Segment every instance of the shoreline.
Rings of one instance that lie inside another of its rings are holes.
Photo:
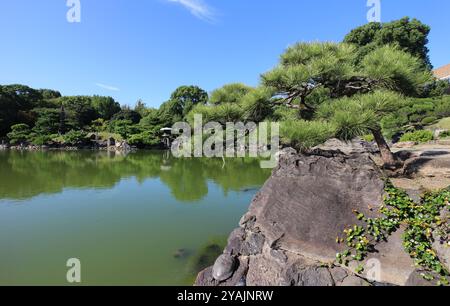
[[[166,149],[162,146],[147,147],[141,148],[134,146],[130,146],[125,142],[118,145],[105,146],[87,145],[80,145],[76,146],[68,145],[40,145],[42,146],[35,145],[12,145],[14,146],[6,145],[0,145],[0,151],[27,151],[31,152],[36,151],[94,151],[117,152],[130,152],[150,150],[162,150]]]

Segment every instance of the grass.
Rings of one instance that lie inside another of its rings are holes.
[[[441,119],[441,120],[437,123],[433,125],[429,126],[429,129],[435,130],[433,129],[439,129],[450,130],[450,117],[449,117]]]

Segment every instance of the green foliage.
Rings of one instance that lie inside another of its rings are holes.
[[[147,111],[148,111],[145,103],[140,99],[139,99],[136,104],[134,110],[135,112],[139,113],[141,117],[145,117],[147,115]]]
[[[38,91],[44,100],[50,100],[59,98],[62,96],[60,92],[58,91],[53,90],[49,89],[39,89]]]
[[[280,106],[275,107],[273,113],[270,117],[271,120],[278,121],[289,121],[296,120],[300,119],[298,110],[292,109],[287,107],[283,105],[278,105]]]
[[[358,46],[358,58],[362,58],[367,54],[378,47],[390,44],[398,45],[401,49],[420,59],[424,66],[431,67],[430,61],[428,55],[429,50],[426,45],[428,44],[428,36],[430,32],[430,28],[426,25],[415,19],[410,19],[406,17],[399,20],[387,23],[370,23],[352,30],[345,38],[344,42],[353,44]]]
[[[124,109],[114,115],[111,119],[112,123],[114,121],[129,121],[132,123],[130,124],[135,124],[139,123],[142,118],[140,114],[137,112],[132,110],[126,109]]]
[[[91,104],[94,110],[97,112],[101,119],[108,120],[109,120],[117,113],[121,111],[121,108],[119,103],[117,102],[111,97],[93,96],[91,99]]]
[[[450,115],[450,99],[446,96],[443,97],[414,99],[407,99],[401,107],[391,113],[386,115],[381,121],[383,129],[388,136],[391,136],[397,133],[411,130],[418,126],[420,128],[424,125],[430,125],[428,117],[439,119]],[[442,128],[438,126],[432,126],[436,128]]]
[[[161,105],[157,113],[148,116],[157,116],[157,121],[162,125],[166,127],[171,127],[174,123],[182,121],[183,117],[183,115],[179,113],[179,110],[177,110],[177,105],[175,102],[171,101],[167,101]]]
[[[399,107],[404,103],[403,97],[393,92],[385,91],[377,91],[369,94],[357,95],[350,98],[344,98],[334,101],[330,101],[321,105],[317,112],[317,117],[332,123],[336,130],[336,137],[347,141],[359,136],[363,136],[369,133],[373,130],[380,130],[380,121],[383,116],[393,111]]]
[[[445,132],[441,132],[439,135],[439,138],[446,138],[450,137],[450,131],[443,131]]]
[[[363,140],[369,142],[373,142],[375,140],[373,134],[366,134],[368,135],[363,135],[362,138]]]
[[[385,45],[374,50],[363,58],[361,64],[362,73],[385,87],[397,90],[408,96],[420,96],[425,89],[426,85],[434,80],[431,72],[423,68],[423,64],[419,59],[408,53],[400,50],[396,46]]]
[[[73,129],[81,129],[85,127],[85,126],[89,126],[92,121],[98,118],[98,114],[94,108],[91,104],[91,98],[86,96],[73,96],[71,97],[63,97],[58,99],[60,104],[64,106],[67,122],[69,127]]]
[[[41,94],[37,91],[27,86],[21,85],[8,85],[4,86],[0,85],[0,136],[6,135],[9,131],[11,126],[20,123],[24,123],[32,126],[34,119],[33,115],[31,113],[31,109],[39,105],[37,104],[42,98]]]
[[[427,130],[418,130],[420,131],[409,132],[403,135],[400,140],[402,142],[414,142],[423,143],[427,142],[432,141],[434,137],[432,132]]]
[[[34,145],[38,146],[42,146],[51,143],[55,135],[35,135],[35,136],[31,138],[31,143]]]
[[[331,124],[327,122],[318,121],[292,120],[288,121],[280,122],[280,132],[281,142],[284,144],[288,144],[292,146],[298,150],[302,151],[323,143],[330,138],[334,137],[335,131],[335,127]]]
[[[46,108],[44,109],[35,109],[34,111],[37,115],[37,119],[34,126],[33,130],[36,134],[41,135],[49,135],[58,133],[60,125],[60,111],[57,109]]]
[[[209,103],[217,105],[227,103],[239,103],[244,96],[250,92],[252,88],[241,83],[233,83],[225,85],[221,88],[214,90],[211,94],[209,99]]]
[[[138,132],[136,126],[134,126],[132,121],[130,120],[115,120],[110,122],[109,129],[112,132],[120,134],[124,139],[127,139],[130,135],[135,134]]]
[[[443,96],[436,104],[434,112],[435,116],[439,118],[450,117],[450,96],[446,95],[448,96]]]
[[[440,214],[443,209],[450,208],[449,204],[450,190],[445,190],[438,192],[425,194],[422,198],[421,204],[414,203],[404,191],[395,188],[391,183],[387,181],[385,189],[387,195],[379,211],[383,217],[371,218],[358,211],[354,211],[357,218],[363,225],[355,225],[344,231],[345,238],[337,238],[336,242],[347,245],[348,249],[336,255],[336,260],[338,264],[348,265],[352,261],[362,262],[367,258],[368,254],[374,250],[377,243],[388,240],[389,236],[399,229],[402,224],[406,226],[403,237],[403,245],[405,250],[414,260],[417,266],[429,272],[440,275],[439,285],[448,284],[449,273],[441,262],[432,247],[434,241],[433,233],[439,234],[442,239],[448,239],[448,220],[441,219]],[[435,279],[429,274],[422,275],[428,279]],[[358,273],[362,273],[363,269],[359,269]]]
[[[200,104],[206,104],[208,101],[208,96],[207,92],[197,86],[181,86],[174,91],[171,96],[170,100],[172,104],[172,110],[174,115],[178,115],[183,117],[187,115],[192,109],[195,105]]]
[[[29,126],[26,124],[16,124],[11,127],[11,132],[6,135],[9,139],[11,144],[19,144],[28,140],[31,131]]]
[[[357,76],[357,70],[354,64],[355,60],[355,48],[348,44],[324,43],[299,43],[287,49],[285,53],[281,56],[280,64],[275,68],[262,76],[262,82],[264,86],[274,89],[274,94],[287,99],[292,102],[297,99],[295,102],[303,107],[307,107],[305,99],[312,94],[314,90],[322,86],[329,87],[333,86],[341,81]]]
[[[68,144],[75,145],[77,145],[86,141],[87,135],[87,133],[83,131],[79,130],[70,130],[69,132],[64,135],[63,136],[64,142]]]
[[[447,80],[436,80],[428,86],[426,93],[425,91],[425,96],[430,97],[441,97],[448,93],[448,91],[450,87],[449,81]]]
[[[90,130],[97,133],[102,132],[104,132],[108,130],[108,122],[101,118],[92,121],[90,128]]]
[[[153,131],[145,131],[138,134],[134,134],[130,136],[129,135],[128,142],[130,145],[139,147],[139,148],[160,146],[161,142],[158,135]]]
[[[438,118],[434,116],[429,116],[431,117],[427,117],[423,119],[422,118],[421,124],[424,125],[429,125],[436,122],[438,119]]]
[[[242,99],[241,104],[244,112],[244,116],[245,120],[255,122],[259,122],[263,121],[273,113],[273,105],[271,99],[273,95],[273,90],[264,87],[260,87],[251,91],[246,95]]]
[[[210,122],[217,122],[224,125],[229,122],[235,123],[236,122],[242,121],[243,116],[244,112],[243,108],[239,104],[225,103],[216,106],[204,105],[199,105],[193,108],[186,118],[189,123],[193,125],[195,115],[202,115],[203,123]]]

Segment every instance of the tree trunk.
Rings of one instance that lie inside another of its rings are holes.
[[[371,131],[378,146],[380,150],[381,156],[383,161],[386,166],[393,166],[397,163],[395,157],[385,139],[380,129],[373,129],[375,130],[371,130]]]

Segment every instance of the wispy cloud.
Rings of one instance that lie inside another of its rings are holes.
[[[120,89],[114,86],[104,84],[100,83],[96,83],[95,85],[101,88],[112,91],[120,91]]]
[[[177,3],[181,5],[191,12],[191,14],[200,19],[209,22],[214,22],[216,21],[215,17],[215,11],[202,0],[168,0],[166,1]]]

